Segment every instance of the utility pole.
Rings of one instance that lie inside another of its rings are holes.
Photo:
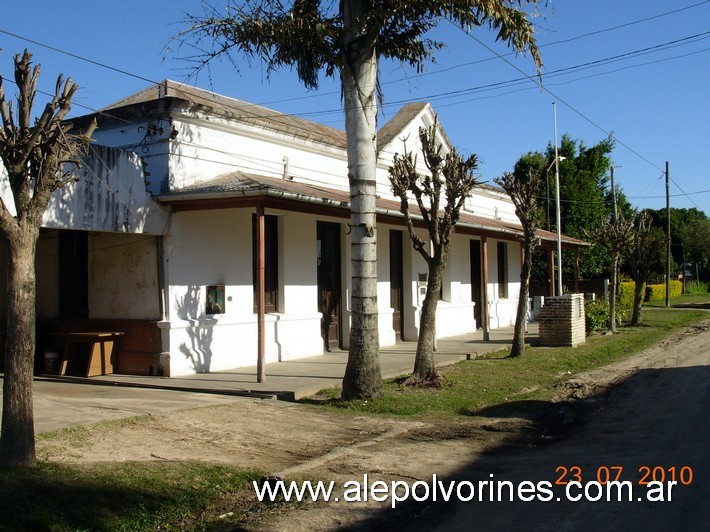
[[[669,162],[666,161],[665,171],[666,197],[667,233],[667,248],[666,253],[667,257],[666,280],[666,289],[665,306],[670,308],[670,287],[671,265],[671,224],[670,205],[669,182]]]
[[[618,209],[614,175],[615,166],[611,165],[610,168],[610,174],[611,188],[613,203],[613,223],[616,224],[618,220]],[[615,260],[616,264],[613,265],[614,271],[612,272],[613,278],[612,282],[615,292],[612,296],[616,298],[620,293],[619,272],[619,260]]]

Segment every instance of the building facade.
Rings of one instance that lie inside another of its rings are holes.
[[[124,99],[94,115],[74,119],[77,126],[95,117],[100,124],[78,182],[56,192],[45,216],[37,258],[40,341],[49,346],[56,331],[109,329],[125,332],[113,371],[124,373],[179,375],[230,369],[255,364],[260,344],[267,363],[317,355],[327,350],[348,349],[351,282],[347,164],[343,131],[168,80]],[[514,324],[521,273],[520,225],[508,196],[493,187],[481,186],[469,197],[454,236],[437,311],[437,335],[443,337]],[[387,176],[395,153],[416,149],[419,128],[433,125],[436,114],[429,104],[408,104],[378,132],[377,222],[379,338],[382,346],[416,340],[427,265],[413,248]],[[264,292],[263,331],[258,326],[257,299]],[[259,269],[264,270],[264,284],[256,283]],[[445,132],[440,129],[441,141],[450,148]],[[541,234],[549,242],[555,235]],[[261,249],[266,260],[257,261]]]

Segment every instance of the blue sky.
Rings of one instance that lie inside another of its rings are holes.
[[[522,75],[536,75],[530,56],[497,56],[510,52],[484,28],[475,29],[471,37],[445,21],[435,35],[448,44],[423,76],[394,63],[381,63],[381,81],[385,99],[379,123],[386,123],[404,102],[430,100],[452,142],[463,152],[479,154],[483,181],[490,181],[511,168],[522,153],[544,149],[553,138],[553,101],[557,102],[558,135],[566,133],[590,146],[612,133],[618,142],[613,156],[616,180],[636,207],[665,207],[663,170],[670,161],[672,207],[696,207],[710,213],[710,1],[610,0],[557,0],[542,8],[536,23],[544,64],[543,85],[554,94],[544,91]],[[0,72],[12,80],[12,56],[27,47],[42,66],[40,89],[51,92],[58,73],[69,75],[80,85],[72,114],[85,114],[150,85],[148,81],[170,78],[340,128],[344,127],[338,80],[324,80],[318,91],[307,91],[298,81],[295,73],[288,70],[267,75],[259,64],[243,63],[238,74],[229,63],[218,63],[196,77],[190,75],[191,64],[180,59],[191,51],[165,49],[173,36],[185,27],[185,13],[202,14],[200,0],[43,1],[10,2],[0,22]],[[134,76],[116,72],[24,40],[29,39],[124,71]],[[13,93],[10,82],[6,82],[6,92]]]

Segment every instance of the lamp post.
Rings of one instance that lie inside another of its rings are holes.
[[[563,161],[567,158],[564,156],[558,156],[553,160],[545,170],[546,188],[546,205],[547,229],[549,232],[551,228],[550,213],[550,194],[549,177],[549,173],[556,161]]]
[[[559,161],[563,161],[567,158],[563,156],[556,156],[554,159],[545,170],[546,188],[546,205],[547,229],[549,232],[551,228],[550,215],[550,196],[549,177],[549,173],[553,165],[557,164],[558,166]],[[554,267],[551,272],[552,282],[554,284]],[[559,188],[559,184],[557,180],[557,188]],[[559,202],[557,211],[559,212]],[[558,224],[559,227],[559,221]]]
[[[556,103],[553,102],[554,133],[555,151],[555,173],[556,195],[556,220],[557,242],[557,253],[558,275],[557,283],[558,295],[562,295],[562,257],[561,253],[562,249],[561,242],[561,225],[560,202],[559,166],[558,144],[557,127],[557,122]]]

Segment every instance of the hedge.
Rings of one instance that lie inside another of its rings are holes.
[[[618,306],[622,308],[626,308],[630,309],[633,307],[635,286],[635,282],[631,281],[632,282],[621,282],[620,284],[619,291]]]
[[[647,285],[645,291],[645,296],[644,301],[664,300],[666,295],[666,285],[665,284],[659,284]],[[682,296],[682,282],[673,280],[674,281],[670,281],[670,298],[676,298]]]

